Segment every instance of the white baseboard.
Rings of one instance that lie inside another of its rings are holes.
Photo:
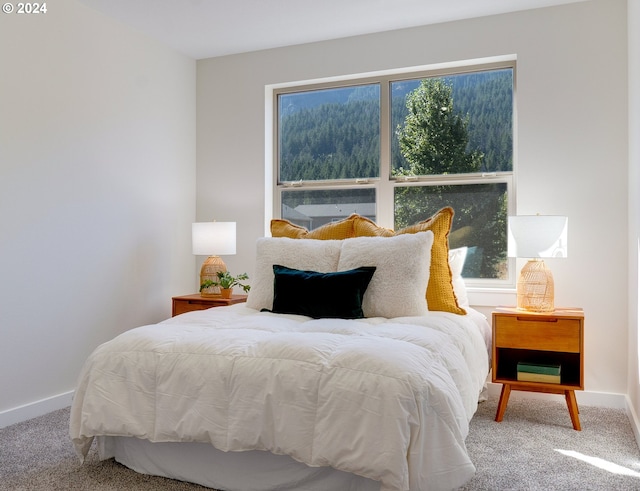
[[[638,445],[640,448],[640,423],[638,419],[638,416],[635,411],[628,396],[626,396],[626,410]]]
[[[64,393],[27,404],[14,408],[6,410],[0,412],[0,428],[2,428],[46,414],[53,411],[67,407],[71,404],[74,391]]]

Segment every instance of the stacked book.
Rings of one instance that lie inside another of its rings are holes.
[[[526,362],[519,362],[517,365],[517,381],[523,381],[553,383],[560,384],[561,380],[560,376],[561,366],[552,364],[541,364]]]

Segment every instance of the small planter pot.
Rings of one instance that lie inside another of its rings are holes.
[[[220,293],[222,298],[228,299],[231,298],[232,292],[233,292],[233,288],[229,288],[225,289],[226,288],[220,288]]]

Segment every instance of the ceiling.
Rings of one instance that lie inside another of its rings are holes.
[[[585,0],[79,0],[85,5],[120,21],[194,59],[198,59],[345,37],[509,12],[576,2]]]

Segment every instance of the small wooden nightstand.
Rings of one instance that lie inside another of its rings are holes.
[[[192,311],[209,309],[213,307],[226,306],[238,303],[246,302],[248,295],[233,295],[228,299],[224,299],[220,297],[203,297],[199,294],[188,295],[172,297],[172,316],[173,316]]]
[[[502,421],[508,402],[511,390],[529,391],[564,394],[574,429],[581,430],[575,391],[584,389],[583,373],[584,369],[584,314],[581,308],[561,308],[549,313],[538,313],[510,308],[498,308],[492,314],[493,339],[492,344],[492,381],[503,385],[496,414],[495,421]],[[517,366],[519,362],[561,365],[560,383],[517,381]]]

